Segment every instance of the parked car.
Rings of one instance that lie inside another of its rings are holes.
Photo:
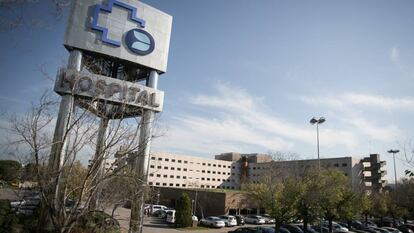
[[[238,226],[237,225],[237,221],[235,217],[230,215],[220,215],[222,216],[217,216],[224,221],[226,227]]]
[[[314,226],[312,226],[312,230],[313,229],[319,233],[325,232],[326,233],[330,232],[328,231],[330,230],[326,227]]]
[[[238,228],[234,230],[228,231],[228,233],[256,233],[256,229],[255,229],[251,227],[240,227],[242,228]]]
[[[175,217],[176,211],[174,210],[167,210],[165,214],[166,216],[166,222],[171,223],[175,223]]]
[[[399,229],[390,227],[382,227],[382,228],[387,230],[392,233],[402,233]]]
[[[210,216],[200,220],[200,224],[206,226],[214,227],[218,228],[225,227],[225,224],[223,220],[219,218],[214,216]]]
[[[294,224],[297,226],[305,233],[318,233],[317,231],[312,228],[308,225],[306,230],[304,229],[304,225],[302,224]]]
[[[258,215],[252,215],[245,217],[245,223],[256,224],[265,224],[265,222],[264,218]]]
[[[341,225],[335,222],[332,222],[332,228],[333,232],[340,233],[345,233],[349,231],[349,229],[348,228]],[[329,222],[325,221],[321,224],[323,224],[323,226],[329,228]]]
[[[245,218],[244,217],[240,215],[236,215],[235,217],[237,222],[237,225],[245,225]]]
[[[414,231],[414,224],[403,224],[403,226],[405,226],[413,231]]]
[[[413,232],[408,226],[404,225],[401,225],[396,228],[398,229],[403,233],[413,233]]]
[[[302,229],[296,225],[292,224],[284,224],[286,225],[282,225],[282,227],[286,228],[290,233],[304,233]]]
[[[386,229],[385,229],[377,227],[372,227],[372,229],[380,232],[381,233],[391,233]]]
[[[150,208],[151,212],[150,212],[152,216],[157,210],[166,210],[169,208],[163,205],[152,205]]]
[[[273,218],[268,214],[262,214],[264,215],[260,215],[265,219],[265,223],[268,224],[273,224],[275,223],[275,219]]]

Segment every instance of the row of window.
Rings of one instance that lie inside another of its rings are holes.
[[[172,170],[183,171],[187,171],[187,168],[183,168],[177,167],[178,168],[165,166],[164,167],[160,166],[150,165],[150,168],[155,169],[155,166],[157,169]],[[230,175],[237,175],[234,173],[227,172],[215,171],[205,170],[201,170],[201,173],[215,174]],[[196,172],[200,172],[200,170],[196,170]],[[189,171],[194,171],[192,170],[191,170]]]
[[[163,174],[164,175],[151,173],[148,175],[151,177],[155,177],[162,178],[160,177],[166,178],[181,179],[187,179],[187,176],[183,176],[177,175],[178,176]],[[229,179],[209,178],[201,177],[200,179],[204,181],[214,181],[231,182],[235,182],[235,180],[233,179]],[[192,177],[188,177],[188,179],[192,179]],[[196,178],[194,179],[198,179],[200,178]]]
[[[186,184],[182,184],[176,183],[174,186],[174,183],[165,183],[155,182],[155,187],[156,186],[173,187],[187,187]],[[235,187],[233,186],[215,186],[205,185],[201,185],[200,188],[210,188],[215,189],[213,188],[222,189],[233,189],[234,191]],[[152,182],[147,183],[151,186],[154,185],[154,183]]]
[[[172,161],[171,162],[183,163],[186,164],[191,163],[189,164],[194,164],[194,162],[190,161],[190,162],[186,160],[177,159],[163,158],[159,157],[157,158],[155,157],[151,157],[151,160],[155,160],[168,162]],[[227,168],[231,168],[236,169],[236,166],[224,165],[220,164],[204,163],[197,162],[196,164],[205,166],[220,167]]]

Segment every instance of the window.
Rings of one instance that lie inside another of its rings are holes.
[[[170,178],[174,178],[174,175],[170,175]]]
[[[184,159],[184,164],[187,164],[188,162],[189,161],[185,161]]]
[[[220,163],[218,166],[219,167],[221,167]]]
[[[176,187],[180,187],[180,184],[176,184]]]
[[[155,166],[154,165],[150,165],[150,168],[155,168]]]
[[[162,158],[158,158],[158,161],[162,161]]]
[[[155,175],[152,173],[150,173],[149,176],[152,177]]]
[[[151,160],[155,160],[155,157],[151,157]]]
[[[211,173],[211,171],[207,171],[207,173]]]
[[[204,176],[203,178],[202,176],[201,180],[205,180]]]
[[[339,167],[339,164],[337,163],[333,165],[336,167]]]
[[[202,185],[201,184],[201,188],[204,188],[206,186]]]
[[[161,166],[157,166],[157,169],[161,169],[162,167]]]
[[[165,165],[164,169],[168,170],[168,167],[166,166]]]
[[[162,186],[167,186],[167,183],[163,183]]]
[[[182,184],[182,187],[186,187],[186,184]]]
[[[161,184],[158,182],[157,181],[156,186],[159,186]]]
[[[177,179],[180,179],[180,176],[176,176]]]
[[[177,168],[178,171],[181,171],[181,168]]]
[[[205,173],[205,170],[202,170],[202,173]]]
[[[159,174],[155,175],[158,177],[161,177],[161,175]]]
[[[187,171],[187,168],[183,168],[183,171]],[[192,170],[191,169],[191,171],[192,171]]]
[[[215,178],[212,178],[212,181],[215,181]]]
[[[211,166],[210,162],[209,164],[208,162],[208,166]]]
[[[175,159],[170,160],[173,162],[175,162]]]
[[[220,170],[219,172],[216,173],[221,174]]]
[[[228,168],[231,168],[231,166],[228,166]]]
[[[173,167],[171,167],[170,170],[175,170],[175,168]]]
[[[208,186],[207,184],[206,188],[210,188],[209,184]]]
[[[347,167],[348,164],[346,163],[342,163],[342,167]]]
[[[165,178],[167,178],[169,176],[165,174],[165,175],[162,176]]]
[[[230,172],[228,172],[227,175],[230,175]]]
[[[149,182],[149,185],[153,185],[153,182]]]
[[[178,160],[178,163],[181,163],[182,161],[183,160]]]
[[[216,167],[216,164],[213,164],[213,167]]]
[[[168,162],[170,160],[167,158],[165,158],[165,161]]]
[[[235,169],[235,166],[232,166],[232,169]]]
[[[173,186],[173,183],[170,183],[169,186]]]
[[[214,174],[216,174],[216,171],[211,172]]]
[[[215,186],[211,186],[211,188],[215,188]]]
[[[210,178],[207,178],[207,181],[210,181]]]
[[[183,179],[186,179],[188,177],[184,176],[183,175]]]

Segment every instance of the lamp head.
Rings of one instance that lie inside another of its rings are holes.
[[[314,116],[310,121],[311,124],[315,124],[319,122],[318,121]]]
[[[327,120],[323,117],[320,117],[318,121],[318,124],[320,124],[326,121]]]

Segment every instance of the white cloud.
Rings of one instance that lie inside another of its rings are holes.
[[[344,93],[344,94],[332,96],[314,97],[307,97],[303,96],[299,99],[307,104],[324,108],[329,109],[329,111],[336,113],[337,120],[342,122],[354,132],[358,133],[361,138],[365,138],[372,139],[377,141],[386,142],[392,141],[403,135],[402,131],[395,125],[391,123],[380,123],[379,117],[365,116],[361,113],[368,109],[375,110],[401,110],[412,111],[414,108],[414,98],[410,97],[404,97],[394,98],[377,95],[372,95],[352,93]]]
[[[315,145],[315,129],[304,123],[297,124],[287,119],[280,116],[276,116],[268,111],[261,98],[255,97],[249,94],[246,90],[235,88],[225,84],[219,83],[216,87],[214,93],[208,94],[201,94],[191,98],[190,102],[193,106],[202,107],[204,111],[208,110],[209,116],[200,116],[195,113],[179,116],[170,122],[171,127],[164,138],[160,138],[156,144],[156,149],[162,148],[164,150],[175,151],[184,150],[196,152],[220,153],[228,151],[251,152],[265,152],[269,150],[279,150],[283,151],[292,150],[298,150],[298,145],[304,143],[311,146]],[[357,146],[358,141],[354,133],[347,131],[329,128],[329,126],[324,127],[324,146],[331,148],[337,146],[353,147]]]
[[[344,94],[332,96],[314,97],[309,97],[303,96],[299,98],[303,101],[308,104],[315,105],[323,105],[334,108],[355,107],[360,107],[376,109],[389,110],[401,110],[412,111],[414,108],[414,97],[389,97],[378,95],[372,95],[353,93],[344,93]]]

